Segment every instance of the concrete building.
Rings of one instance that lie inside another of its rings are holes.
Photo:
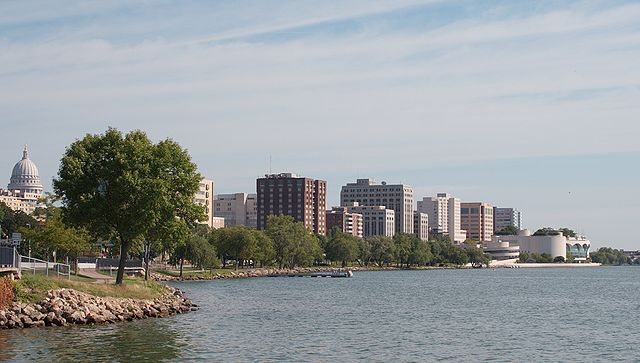
[[[417,202],[417,211],[427,214],[429,219],[429,225],[430,233],[434,235],[445,235],[449,236],[450,240],[455,243],[463,243],[466,239],[467,233],[461,226],[460,205],[461,201],[447,193],[439,193],[434,197],[425,197],[420,201]]]
[[[493,243],[507,242],[511,245],[519,246],[520,250],[529,253],[549,254],[553,258],[560,256],[566,258],[569,251],[576,262],[582,262],[589,258],[589,254],[591,243],[585,236],[565,237],[559,230],[557,234],[551,235],[536,236],[532,235],[529,230],[521,230],[518,235],[494,236]]]
[[[348,212],[362,215],[363,223],[363,237],[379,235],[391,237],[395,236],[395,228],[397,224],[395,220],[395,213],[392,209],[388,209],[383,206],[360,206],[357,202],[353,202],[351,206],[347,206]]]
[[[485,243],[482,247],[484,252],[491,256],[491,259],[500,261],[503,260],[511,260],[519,258],[520,251],[520,247],[517,245],[513,245],[509,242],[496,240],[491,242]]]
[[[419,238],[424,241],[428,241],[429,235],[429,219],[428,214],[419,212],[420,211],[414,211],[414,234]]]
[[[461,228],[466,230],[467,238],[473,239],[482,243],[491,241],[493,234],[493,208],[489,203],[481,202],[463,202],[461,205]]]
[[[211,222],[211,228],[214,229],[224,228],[225,226],[225,219],[222,217],[212,217]]]
[[[332,209],[326,211],[326,225],[327,231],[331,231],[334,228],[357,237],[362,238],[363,236],[363,218],[362,214],[349,212],[347,207],[333,207]]]
[[[352,203],[357,203],[361,206],[383,206],[387,209],[393,209],[395,216],[395,232],[413,234],[413,192],[410,186],[403,184],[388,185],[385,181],[379,184],[371,179],[357,179],[356,183],[349,183],[341,188],[340,201],[341,206],[348,206]]]
[[[225,222],[225,226],[245,226],[251,228],[257,228],[257,194],[237,193],[231,194],[219,194],[214,196],[214,212],[215,216],[224,218]]]
[[[310,230],[317,234],[326,235],[326,181],[308,178],[289,173],[282,173],[278,174],[269,174],[257,179],[257,229],[265,229],[268,215],[288,215],[293,217],[296,221],[301,222]]]
[[[522,229],[521,212],[513,208],[504,208],[494,207],[493,211],[494,219],[494,232],[498,232],[508,227],[514,227],[520,230]]]
[[[22,159],[16,163],[12,170],[10,181],[6,190],[0,189],[0,202],[4,203],[13,210],[21,211],[27,214],[32,214],[35,210],[38,204],[38,200],[42,197],[43,189],[38,169],[34,163],[30,160],[29,156],[28,147],[25,145]]]
[[[194,203],[205,207],[205,213],[208,219],[201,224],[205,224],[211,228],[214,228],[214,220],[213,222],[214,215],[213,206],[214,184],[213,180],[206,179],[202,179],[199,183],[199,188],[194,197]]]

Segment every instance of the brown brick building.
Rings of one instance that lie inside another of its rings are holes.
[[[301,222],[314,233],[322,235],[326,234],[325,212],[326,208],[326,181],[303,177],[289,173],[269,174],[257,179],[257,229],[266,229],[267,215],[287,215],[293,217],[296,221]]]

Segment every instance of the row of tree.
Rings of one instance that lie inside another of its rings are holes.
[[[623,265],[640,265],[640,259],[632,260],[630,256],[625,255],[622,250],[618,250],[608,247],[601,247],[596,251],[590,253],[590,257],[592,262],[600,263],[604,265],[614,265],[618,266]]]
[[[446,237],[428,241],[422,241],[414,235],[401,233],[393,237],[377,236],[362,239],[338,230],[331,230],[327,236],[314,236],[301,222],[295,222],[291,216],[268,216],[267,227],[264,231],[250,229],[243,227],[232,227],[214,230],[208,233],[206,237],[220,262],[197,257],[203,255],[198,247],[204,245],[200,241],[205,239],[204,235],[196,233],[186,245],[195,245],[187,248],[184,258],[190,260],[200,267],[205,268],[219,264],[226,267],[231,260],[235,267],[276,266],[280,268],[292,268],[298,266],[310,266],[316,264],[337,264],[344,267],[354,263],[363,266],[392,266],[403,267],[474,264],[478,266],[488,264],[491,258],[473,244],[462,246],[453,246]],[[211,261],[210,266],[206,265],[205,261]]]

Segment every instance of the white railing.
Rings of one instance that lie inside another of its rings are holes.
[[[71,265],[67,264],[54,262],[50,262],[26,256],[17,255],[19,256],[19,262],[18,267],[22,273],[27,271],[33,274],[40,274],[48,276],[65,277],[70,280]]]

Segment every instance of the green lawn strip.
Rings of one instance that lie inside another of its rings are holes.
[[[122,286],[118,286],[113,284],[94,284],[91,279],[85,281],[73,279],[69,280],[62,278],[49,277],[38,275],[32,275],[24,274],[21,279],[14,282],[14,291],[17,301],[24,302],[37,302],[43,300],[46,296],[47,291],[62,288],[68,288],[87,293],[95,296],[108,297],[146,299],[152,299],[160,296],[167,291],[167,288],[163,285],[154,281],[146,281],[139,279],[131,279],[127,278]]]

